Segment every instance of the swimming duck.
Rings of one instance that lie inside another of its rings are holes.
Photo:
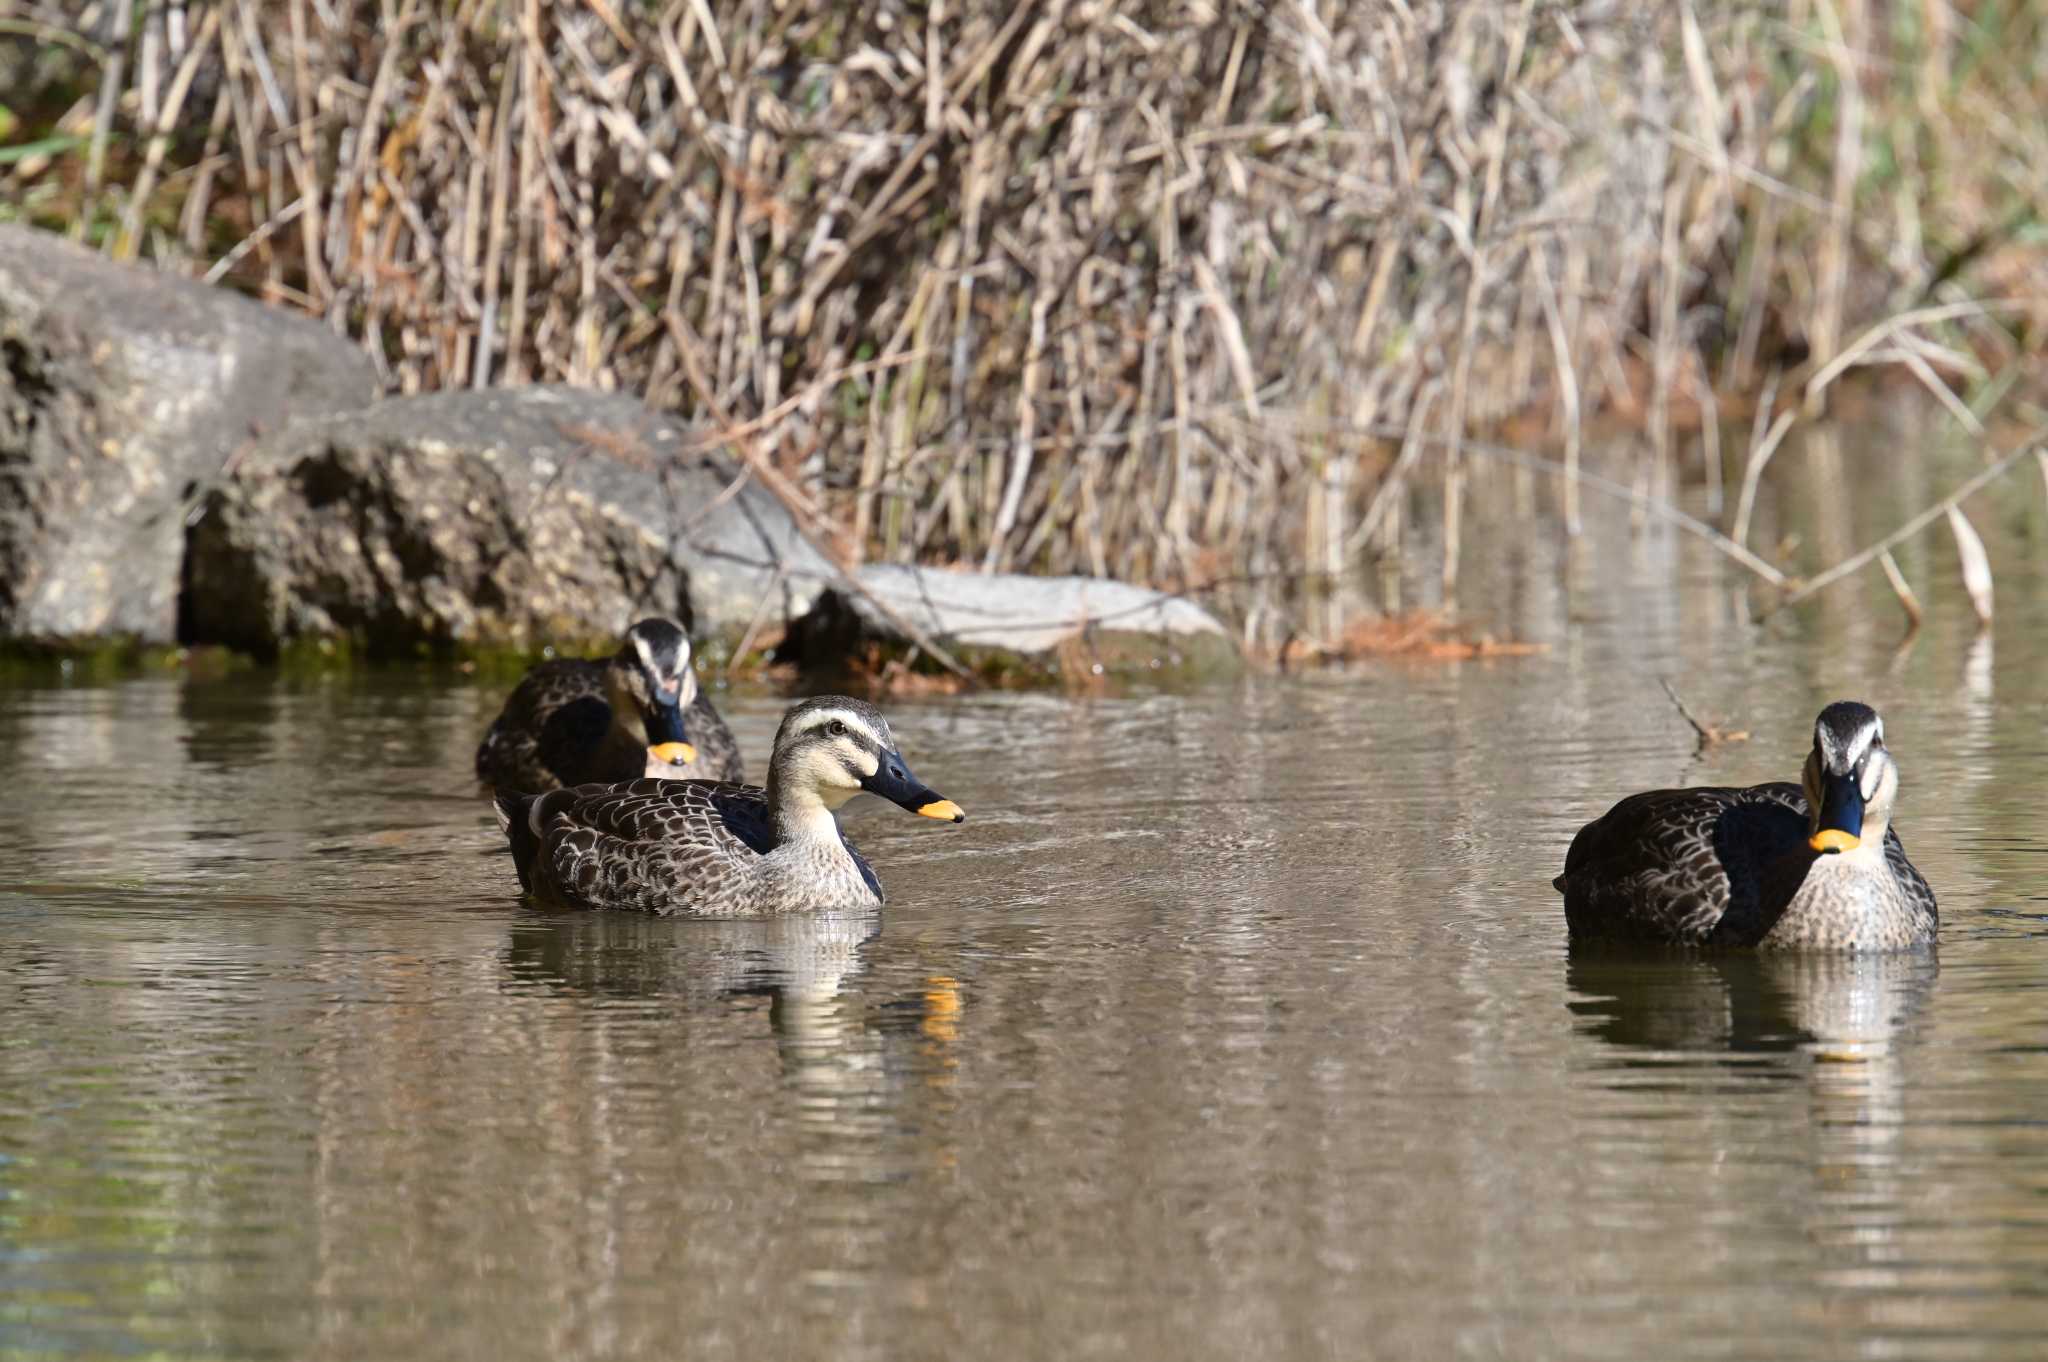
[[[1783,948],[1866,950],[1909,947],[1933,942],[1937,926],[1936,898],[1890,827],[1899,771],[1884,744],[1882,718],[1867,705],[1844,701],[1828,705],[1815,720],[1814,744],[1800,784],[1768,783],[1743,789],[1710,787],[1646,792],[1628,797],[1577,833],[1555,886],[1563,895],[1572,938]]]
[[[495,804],[523,886],[530,894],[571,907],[636,909],[665,915],[764,916],[803,910],[875,907],[884,901],[879,879],[841,832],[835,810],[865,790],[919,814],[958,823],[965,813],[912,775],[881,713],[865,702],[840,695],[807,699],[787,712],[776,735],[766,789],[736,783],[640,779],[612,785],[591,784],[529,796],[499,794]]]
[[[521,680],[484,736],[476,755],[477,778],[500,792],[536,793],[593,781],[614,782],[640,778],[742,780],[743,774],[737,746],[726,724],[696,683],[688,637],[670,620],[653,618],[634,624],[611,659],[563,659],[539,663]]]

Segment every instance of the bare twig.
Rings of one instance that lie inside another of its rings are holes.
[[[1750,737],[1748,730],[1728,729],[1706,723],[1694,715],[1668,678],[1660,678],[1660,684],[1679,712],[1696,733],[1696,752],[1704,752],[1721,744],[1745,741]]]

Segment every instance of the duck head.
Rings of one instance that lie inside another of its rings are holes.
[[[1810,813],[1809,846],[1819,854],[1847,854],[1869,849],[1880,855],[1898,785],[1898,769],[1884,745],[1882,719],[1871,707],[1857,702],[1843,701],[1830,704],[1816,719],[1814,747],[1806,763],[1802,782]]]
[[[614,714],[647,745],[650,764],[681,766],[695,760],[697,752],[685,733],[683,712],[696,698],[697,688],[688,638],[678,626],[666,619],[650,618],[633,625],[608,667]]]
[[[776,735],[769,779],[770,803],[835,810],[861,792],[873,793],[921,816],[957,823],[964,821],[964,810],[916,778],[901,753],[882,714],[868,703],[845,696],[823,696],[802,702],[787,713]]]

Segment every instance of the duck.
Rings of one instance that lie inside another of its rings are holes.
[[[871,866],[844,837],[836,812],[857,794],[872,793],[925,817],[957,824],[966,818],[961,808],[913,775],[880,711],[851,696],[829,695],[804,700],[787,711],[776,734],[765,788],[733,782],[643,779],[610,784],[593,783],[536,794],[499,794],[494,803],[524,891],[538,900],[569,908],[637,910],[665,916],[764,917],[801,911],[876,908],[884,902],[883,887]]]
[[[614,656],[607,659],[560,659],[540,663],[526,673],[486,732],[475,755],[478,780],[500,793],[540,793],[575,785],[646,778],[742,781],[744,774],[738,747],[727,725],[697,683],[688,636],[670,619],[649,617],[631,626]]]
[[[1900,771],[1885,744],[1882,718],[1868,704],[1839,700],[1820,711],[1801,783],[1772,782],[1745,788],[1708,787],[1656,790],[1630,795],[1576,833],[1554,887],[1562,893],[1571,940],[1653,942],[1684,945],[1855,951],[1911,948],[1935,942],[1938,923],[1936,898],[1891,825]]]

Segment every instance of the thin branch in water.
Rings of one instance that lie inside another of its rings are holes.
[[[1705,722],[1695,715],[1667,678],[1660,677],[1660,684],[1683,718],[1694,730],[1697,738],[1696,752],[1702,753],[1720,745],[1746,741],[1750,735],[1748,730],[1726,728]]]

